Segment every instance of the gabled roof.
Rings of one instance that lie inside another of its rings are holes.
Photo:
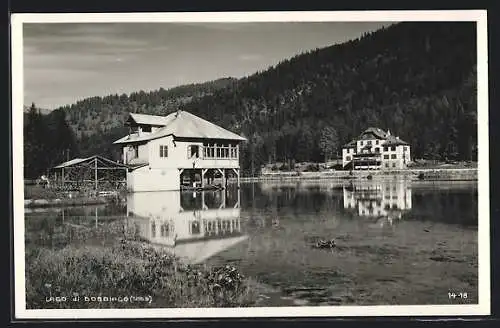
[[[137,124],[151,125],[160,126],[164,126],[165,124],[165,117],[163,116],[151,115],[132,113],[130,113],[127,122],[133,121]]]
[[[70,166],[78,164],[86,161],[88,159],[86,158],[77,158],[64,162],[54,167],[55,168],[61,168]]]
[[[76,158],[66,162],[64,162],[52,168],[64,168],[76,165],[83,163],[89,162],[95,159],[96,158],[105,163],[113,166],[120,167],[127,167],[127,165],[119,163],[113,161],[98,155],[93,155],[93,156],[85,158]]]
[[[373,134],[376,138],[381,139],[386,139],[388,135],[388,133],[379,128],[371,127],[370,127],[364,131],[361,135],[361,137],[366,134]]]
[[[404,141],[398,137],[397,137],[390,135],[387,139],[383,144],[384,146],[389,145],[395,145],[393,146],[400,145],[409,145],[409,143],[405,141]]]
[[[392,145],[410,145],[406,142],[393,135],[391,135],[389,131],[386,132],[379,128],[371,127],[361,133],[359,136],[343,146],[343,148],[352,148],[356,146],[356,140],[373,139],[373,137],[378,139],[385,140],[380,144],[385,146]]]
[[[195,138],[216,139],[220,139],[240,141],[244,141],[247,139],[197,116],[185,111],[178,111],[165,116],[167,117],[162,117],[164,125],[165,126],[152,133],[141,134],[140,136],[137,134],[126,136],[114,142],[115,144],[139,142],[151,140],[171,135],[178,138]],[[155,122],[159,122],[159,119],[155,119]]]
[[[351,140],[351,141],[343,146],[343,148],[352,148],[356,147],[356,140]]]

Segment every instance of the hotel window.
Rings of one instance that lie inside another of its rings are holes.
[[[395,151],[396,149],[396,147],[395,146],[391,146],[391,151]]]
[[[376,145],[379,145],[379,140],[376,140]]]
[[[368,140],[367,144],[370,145],[372,145],[372,141],[370,140]]]
[[[392,167],[395,168],[396,167],[396,163],[392,163]]]
[[[389,155],[387,154],[385,154],[384,157],[384,159],[389,159]]]
[[[392,154],[391,157],[391,159],[396,159],[397,157],[397,155],[396,154]]]
[[[377,147],[374,149],[376,153],[379,153],[380,152],[380,148],[378,147]]]
[[[160,154],[159,152],[160,158],[164,158],[168,157],[168,146],[166,145],[160,145]]]

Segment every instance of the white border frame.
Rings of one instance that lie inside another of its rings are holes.
[[[490,315],[490,278],[489,175],[488,112],[488,73],[487,10],[437,10],[433,11],[338,11],[274,12],[146,13],[104,13],[16,14],[11,15],[12,101],[13,192],[14,228],[15,319],[93,319],[116,318],[206,318],[231,317],[295,317],[370,316],[445,316]],[[221,308],[130,309],[41,309],[27,310],[25,298],[24,225],[23,140],[23,23],[46,23],[155,22],[292,22],[313,22],[330,21],[345,22],[436,21],[471,21],[477,23],[477,67],[478,89],[478,268],[478,305],[438,305],[354,306]]]

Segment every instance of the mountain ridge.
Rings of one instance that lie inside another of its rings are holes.
[[[68,120],[78,136],[81,152],[87,155],[96,153],[115,158],[120,154],[110,144],[126,132],[121,124],[128,112],[164,115],[178,109],[185,110],[247,137],[249,141],[242,146],[242,166],[246,172],[256,172],[263,163],[278,161],[319,161],[337,155],[341,145],[349,141],[369,125],[389,129],[412,144],[412,152],[416,157],[474,159],[477,151],[476,51],[474,23],[461,22],[415,22],[394,24],[347,42],[306,52],[284,60],[266,70],[238,79],[230,78],[211,81],[198,89],[193,85],[146,93],[142,91],[120,96],[94,97],[60,108],[67,113]]]

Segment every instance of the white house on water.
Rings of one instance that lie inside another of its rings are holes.
[[[405,169],[410,161],[410,145],[397,136],[392,135],[389,130],[386,132],[379,128],[370,127],[363,132],[360,136],[343,146],[342,152],[343,168],[350,168],[354,170],[361,169],[378,170],[376,169],[394,170]]]
[[[180,190],[182,184],[195,185],[202,188],[213,184],[215,178],[220,178],[224,187],[229,177],[236,177],[239,185],[240,168],[239,159],[239,145],[245,138],[190,113],[185,111],[178,111],[165,116],[160,116],[130,113],[124,125],[129,126],[129,134],[113,143],[122,146],[122,160],[129,168],[127,175],[127,190],[134,192],[145,191]]]

